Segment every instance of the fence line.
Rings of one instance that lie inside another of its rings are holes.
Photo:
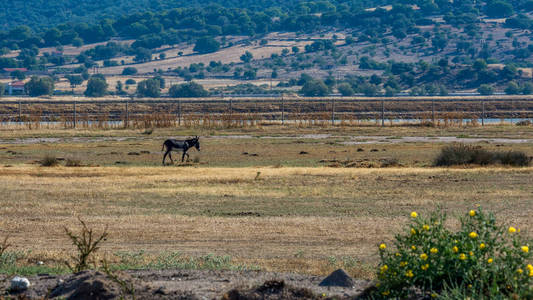
[[[106,122],[122,122],[126,128],[134,122],[137,127],[142,120],[147,126],[157,121],[165,126],[180,126],[192,123],[199,125],[205,122],[248,123],[267,122],[294,123],[295,121],[322,124],[329,121],[331,125],[356,121],[373,120],[382,126],[388,121],[406,120],[437,123],[441,120],[470,119],[472,123],[480,120],[482,126],[490,119],[533,119],[533,97],[489,97],[485,98],[477,96],[467,97],[406,97],[346,98],[340,97],[318,98],[281,97],[277,98],[255,98],[249,99],[227,98],[179,99],[131,99],[119,100],[115,99],[93,100],[32,100],[0,101],[0,123],[49,123],[54,122],[68,124],[75,128],[79,123]]]

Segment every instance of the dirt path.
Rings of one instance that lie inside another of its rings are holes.
[[[251,291],[255,292],[264,290],[265,285],[270,287],[270,293],[277,293],[276,289],[284,289],[284,293],[304,290],[309,295],[343,298],[352,298],[358,296],[366,289],[372,286],[372,282],[367,280],[354,280],[354,287],[322,287],[318,285],[325,277],[286,273],[275,273],[255,271],[214,271],[192,270],[141,270],[143,271],[116,272],[120,279],[127,282],[126,286],[133,284],[135,291],[135,297],[141,299],[221,299],[224,295],[232,290],[236,290],[244,294]],[[66,298],[73,297],[79,294],[90,293],[94,297],[99,296],[103,299],[118,299],[122,295],[127,295],[123,287],[103,273],[91,271],[85,271],[76,274],[55,276],[44,274],[28,277],[32,286],[24,294],[31,299],[41,298],[48,295],[52,298]],[[0,290],[4,296],[8,290],[11,277],[0,275],[1,283]]]

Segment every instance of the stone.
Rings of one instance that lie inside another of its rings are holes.
[[[10,291],[15,292],[21,292],[26,290],[30,287],[30,283],[28,279],[23,277],[15,276],[11,281]]]
[[[338,269],[325,278],[319,285],[320,286],[334,286],[347,287],[351,287],[355,286],[355,282],[354,281],[344,270],[340,269]]]

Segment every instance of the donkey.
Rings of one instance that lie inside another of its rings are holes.
[[[189,159],[189,155],[187,152],[189,149],[195,147],[199,152],[200,150],[199,136],[195,136],[195,137],[190,139],[182,140],[167,139],[163,144],[162,151],[166,148],[166,151],[163,157],[163,165],[165,165],[165,161],[167,154],[173,164],[173,160],[171,156],[171,151],[175,151],[182,150],[182,163],[184,160],[185,155],[187,155],[187,160]]]

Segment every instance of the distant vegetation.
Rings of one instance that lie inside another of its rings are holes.
[[[349,2],[334,0],[325,0],[304,2],[268,0],[258,1],[185,1],[181,0],[83,1],[66,0],[53,4],[34,1],[6,1],[0,4],[0,12],[4,12],[4,31],[0,31],[0,54],[19,49],[16,57],[0,57],[0,68],[23,68],[44,72],[51,66],[61,66],[72,63],[81,65],[73,69],[55,69],[58,74],[70,73],[69,81],[73,87],[81,84],[79,79],[88,80],[88,71],[95,66],[110,67],[131,64],[118,57],[130,56],[136,64],[158,59],[163,60],[168,56],[158,48],[162,46],[189,42],[195,53],[211,53],[233,45],[228,36],[246,36],[267,45],[264,34],[281,31],[318,34],[325,32],[344,32],[341,41],[338,36],[317,39],[303,47],[288,47],[268,58],[255,58],[251,52],[242,53],[239,64],[225,64],[213,61],[208,65],[196,64],[171,70],[153,70],[161,74],[181,77],[186,81],[214,76],[232,77],[241,80],[253,80],[259,78],[280,78],[278,88],[302,85],[301,93],[305,95],[321,95],[334,92],[344,95],[363,94],[368,96],[381,95],[391,96],[406,90],[413,95],[447,95],[449,90],[468,89],[487,95],[501,91],[510,94],[533,94],[533,84],[524,79],[522,67],[531,67],[532,44],[513,35],[513,30],[533,29],[533,0],[511,1],[507,0],[465,1],[428,0],[392,1],[370,0]],[[310,69],[328,72],[331,78],[336,67],[355,65],[362,71],[368,71],[368,76],[348,75],[334,82],[320,75],[325,85],[302,87],[306,82],[287,75]],[[482,18],[507,18],[502,25],[495,25],[497,29],[507,30],[504,38],[481,34]],[[96,42],[107,42],[86,50],[75,57],[64,55],[62,50],[65,45],[79,46]],[[432,62],[411,60],[403,61],[399,55],[434,58]],[[135,75],[137,68],[125,65],[122,75]],[[38,55],[41,47],[56,47],[42,55]],[[24,73],[11,74],[13,78],[23,79]],[[502,68],[488,67],[497,63],[503,64]],[[124,39],[133,39],[134,43],[124,43]],[[117,93],[125,92],[120,88]],[[267,76],[262,70],[268,70]]]

